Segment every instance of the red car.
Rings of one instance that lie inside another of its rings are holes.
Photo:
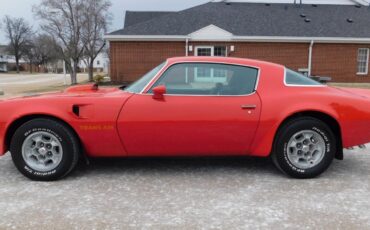
[[[170,58],[127,88],[100,88],[90,85],[70,87],[65,92],[6,100],[0,102],[0,154],[10,151],[15,164],[21,173],[34,180],[54,180],[64,177],[74,169],[80,156],[89,157],[202,156],[248,156],[271,157],[278,168],[290,176],[297,178],[309,178],[316,177],[327,169],[334,158],[343,159],[342,149],[370,142],[370,90],[337,88],[326,86],[280,65],[254,60],[230,58],[196,57]]]

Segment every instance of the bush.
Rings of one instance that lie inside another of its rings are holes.
[[[96,74],[98,75],[95,75],[93,79],[94,81],[95,82],[99,84],[100,83],[104,82],[104,78],[107,76],[100,74]]]

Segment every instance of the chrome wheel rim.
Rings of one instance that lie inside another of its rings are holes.
[[[63,151],[61,143],[56,136],[49,133],[40,131],[41,132],[36,132],[28,136],[23,143],[22,148],[22,155],[25,162],[31,169],[42,172],[47,172],[55,169],[60,163],[62,159],[63,155]]]
[[[299,132],[298,132],[291,137],[288,143],[287,150],[287,156],[290,162],[296,167],[302,169],[307,169],[312,168],[316,166],[321,162],[324,157],[326,149],[325,144],[324,138],[318,133],[312,130],[304,130]]]

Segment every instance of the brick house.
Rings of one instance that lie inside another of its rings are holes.
[[[264,3],[240,2],[230,1],[212,2],[177,12],[126,12],[124,29],[105,35],[110,45],[110,74],[113,82],[133,82],[152,68],[170,57],[195,55],[202,56],[226,56],[259,59],[282,64],[311,76],[330,76],[334,82],[370,82],[369,65],[370,33],[370,9],[366,1],[342,0],[329,5],[330,1],[305,1],[301,4],[289,3]],[[315,4],[317,2],[326,4]]]

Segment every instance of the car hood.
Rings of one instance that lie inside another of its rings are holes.
[[[84,85],[79,85],[70,87],[64,90],[64,91],[48,93],[39,93],[25,96],[9,98],[10,99],[0,100],[1,101],[6,101],[23,99],[30,98],[51,98],[56,97],[54,98],[61,97],[96,97],[103,96],[109,93],[119,92],[120,91],[118,88],[110,87],[105,87],[103,88],[98,86],[94,84],[88,84]]]

